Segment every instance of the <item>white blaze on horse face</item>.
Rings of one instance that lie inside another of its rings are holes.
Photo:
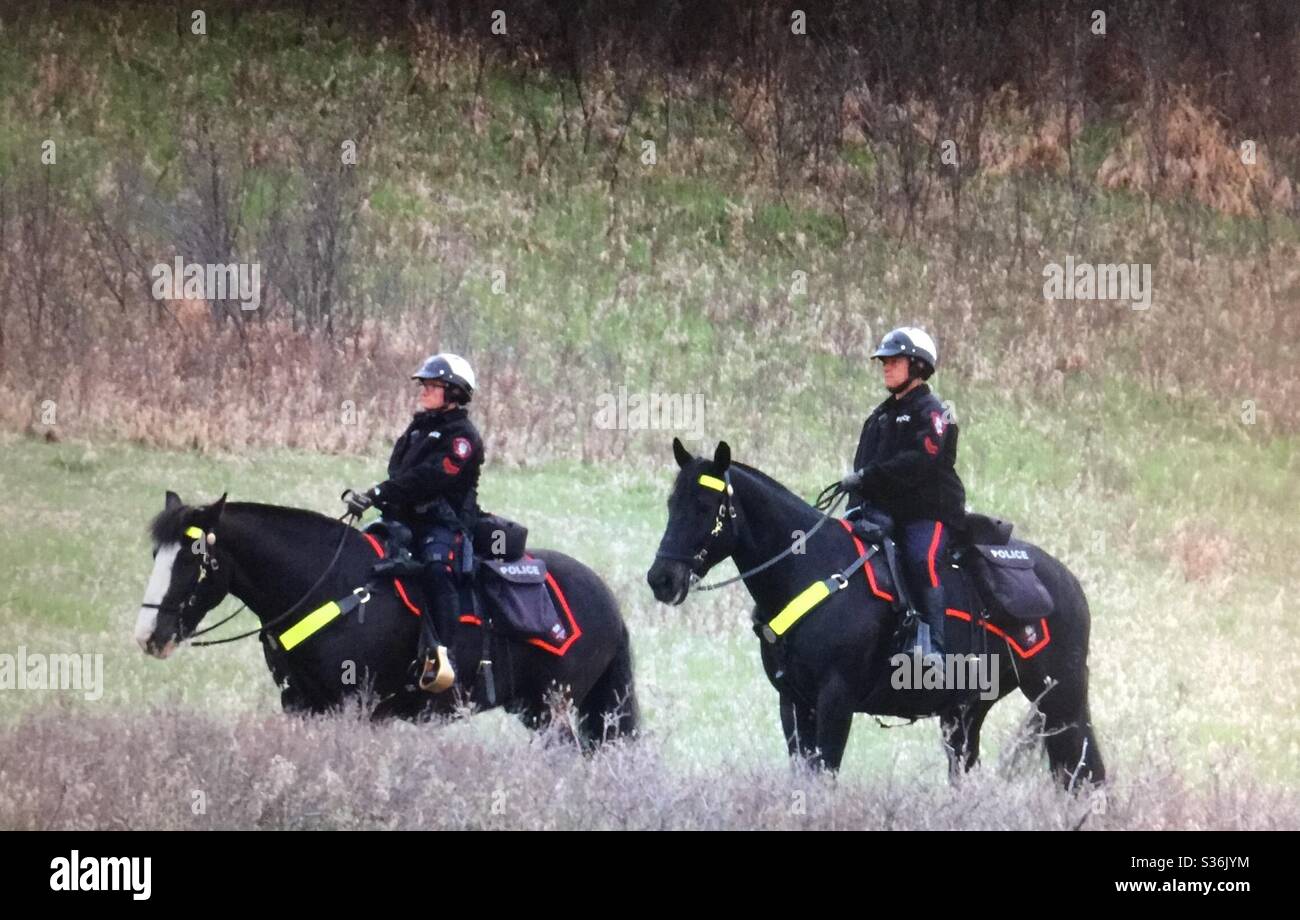
[[[160,604],[165,596],[171,582],[173,569],[181,547],[179,541],[160,547],[155,557],[153,569],[145,591],[143,604]],[[147,651],[146,645],[156,629],[158,609],[142,606],[139,612],[134,636],[141,648]]]

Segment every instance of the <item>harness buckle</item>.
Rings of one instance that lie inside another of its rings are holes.
[[[363,605],[369,602],[371,598],[368,586],[362,586],[353,590],[352,594],[359,596],[359,604]]]
[[[840,572],[831,574],[830,579],[836,583],[836,591],[843,590],[848,587],[848,579]]]

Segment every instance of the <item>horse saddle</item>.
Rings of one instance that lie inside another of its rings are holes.
[[[962,522],[952,528],[952,543],[959,545],[979,545],[1002,546],[1009,542],[1014,525],[1002,519],[973,512],[965,513]],[[879,510],[867,507],[861,509],[860,516],[853,521],[854,531],[865,542],[877,544],[886,539],[892,539],[895,524],[891,516]]]
[[[374,521],[364,528],[362,532],[376,539],[382,549],[382,558],[372,566],[372,571],[375,576],[386,578],[417,576],[421,573],[424,564],[412,554],[413,537],[410,528],[400,522],[381,518]]]
[[[977,513],[968,513],[960,524],[954,527],[948,552],[951,562],[968,577],[977,595],[973,598],[966,582],[950,565],[943,566],[941,575],[947,606],[968,609],[982,607],[993,619],[1013,622],[1037,622],[1050,616],[1054,609],[1052,598],[1035,572],[1029,545],[1011,538],[1013,524],[1002,519]],[[880,546],[886,562],[882,591],[893,595],[895,609],[905,611],[911,607],[892,535],[894,523],[888,515],[868,507],[853,523],[853,533],[864,542]]]
[[[479,626],[486,618],[498,632],[535,644],[559,654],[572,632],[560,616],[551,592],[560,590],[548,576],[546,563],[541,559],[526,555],[527,527],[498,515],[482,514],[472,534],[476,561],[472,587],[463,583],[460,587],[462,610],[472,605],[473,612],[461,616],[461,622]],[[384,557],[371,568],[377,577],[419,576],[426,564],[412,554],[412,531],[399,521],[380,519],[367,526],[364,531],[381,543]]]
[[[479,559],[513,560],[521,558],[525,554],[528,529],[523,525],[498,515],[481,513],[476,521],[472,535],[474,554]],[[374,574],[382,576],[418,575],[423,563],[412,554],[413,536],[411,528],[396,520],[380,518],[367,525],[363,531],[376,539],[382,546],[384,559],[374,566]]]

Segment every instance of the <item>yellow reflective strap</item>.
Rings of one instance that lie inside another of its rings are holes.
[[[339,604],[334,601],[330,601],[310,613],[297,623],[280,635],[279,640],[284,650],[290,650],[339,616],[341,612]]]
[[[824,581],[818,581],[807,588],[789,602],[776,617],[771,620],[768,626],[773,633],[778,636],[782,635],[802,617],[832,593]]]
[[[185,535],[191,538],[200,539],[204,537],[204,533],[201,528],[195,526],[191,526],[185,530]]]
[[[703,473],[699,478],[699,483],[710,489],[718,491],[725,491],[726,487],[724,481],[715,477]]]

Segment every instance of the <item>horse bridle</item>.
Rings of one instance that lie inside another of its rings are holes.
[[[708,558],[709,547],[724,530],[728,520],[734,521],[737,515],[733,500],[734,490],[730,480],[730,469],[723,473],[723,479],[707,474],[701,474],[697,480],[699,484],[713,490],[722,492],[723,497],[716,514],[713,526],[710,531],[710,537],[696,554],[688,555],[660,550],[656,551],[656,557],[690,564],[692,581],[698,581]]]
[[[190,526],[185,530],[184,535],[194,539],[202,545],[201,559],[194,583],[190,587],[188,593],[183,601],[167,604],[162,602],[156,603],[141,603],[142,608],[154,609],[162,613],[173,613],[179,618],[186,608],[195,606],[200,585],[210,574],[219,568],[219,564],[214,555],[208,552],[210,541],[207,534],[198,526]]]
[[[684,562],[691,565],[691,581],[687,591],[704,591],[715,590],[741,581],[765,570],[791,554],[800,541],[793,542],[780,553],[757,566],[728,579],[707,585],[697,584],[703,575],[697,570],[702,568],[707,560],[710,543],[720,534],[728,519],[734,522],[737,514],[733,499],[734,494],[729,468],[724,472],[722,480],[708,474],[701,474],[697,481],[705,487],[723,492],[724,497],[717,514],[714,525],[710,532],[710,538],[698,552],[691,556],[658,550],[655,557],[675,561]],[[822,518],[802,537],[805,541],[810,537],[832,517],[832,510],[839,501],[848,494],[837,482],[826,487],[819,495],[814,505],[822,514]]]
[[[211,632],[232,619],[248,607],[244,603],[233,612],[216,623],[194,632],[183,639],[178,635],[178,641],[185,641],[195,647],[200,647],[225,644],[263,633],[295,613],[298,609],[324,581],[337,563],[352,527],[359,516],[348,510],[336,520],[347,523],[340,537],[339,543],[331,560],[314,584],[292,605],[282,613],[255,629],[224,639],[193,642],[194,638]],[[197,526],[191,526],[185,530],[185,536],[202,540],[204,548],[200,569],[185,601],[172,605],[146,603],[140,606],[166,612],[175,609],[178,618],[185,607],[194,606],[199,586],[209,573],[220,567],[215,555],[207,552],[206,548],[212,541],[207,533]]]

